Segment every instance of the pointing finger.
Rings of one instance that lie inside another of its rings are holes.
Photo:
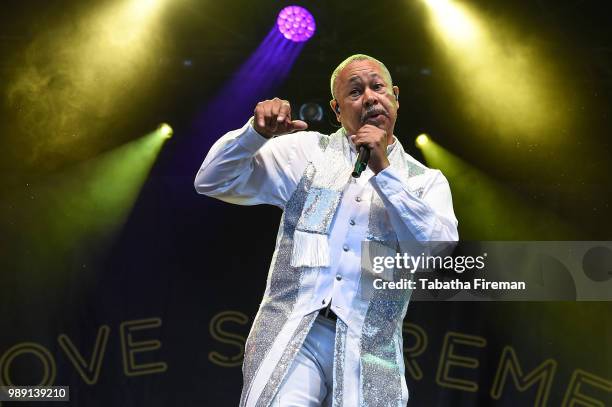
[[[308,128],[308,124],[306,122],[299,120],[293,120],[292,122],[291,120],[290,127],[291,131],[300,131],[305,130]]]

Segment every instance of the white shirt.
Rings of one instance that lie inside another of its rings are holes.
[[[306,313],[326,306],[333,296],[332,310],[345,321],[349,321],[349,300],[353,297],[359,281],[361,244],[367,231],[370,199],[372,193],[379,193],[389,211],[391,221],[399,240],[448,241],[458,241],[457,220],[453,211],[451,194],[447,180],[439,170],[429,169],[411,185],[404,185],[391,166],[374,175],[369,166],[356,181],[348,184],[331,227],[330,241],[331,253],[331,267],[320,273],[312,301]],[[249,122],[240,129],[228,133],[219,139],[210,150],[195,179],[195,187],[198,192],[232,203],[244,205],[271,204],[283,209],[298,183],[305,168],[318,151],[319,132],[300,132],[267,139],[257,133]],[[356,160],[356,151],[352,143],[351,162]],[[388,152],[399,142],[395,139],[393,144],[388,146]],[[422,188],[420,199],[413,191]]]
[[[348,327],[347,349],[357,349],[368,304],[368,300],[359,298],[365,280],[361,278],[361,243],[366,240],[372,193],[378,193],[385,205],[390,221],[399,241],[458,241],[457,220],[453,211],[450,189],[446,179],[439,170],[427,169],[407,154],[408,159],[425,169],[424,174],[411,177],[406,184],[391,165],[375,175],[368,167],[360,177],[349,182],[343,192],[342,198],[331,225],[330,246],[331,266],[306,271],[303,283],[308,289],[300,288],[300,296],[291,314],[298,318],[331,304],[331,308]],[[323,154],[318,145],[321,133],[305,131],[267,139],[256,132],[248,122],[240,129],[227,133],[213,145],[197,174],[194,185],[198,192],[232,203],[244,205],[271,204],[283,209],[300,181],[308,164],[314,160],[316,154]],[[275,364],[273,360],[262,365],[254,386],[261,388]],[[275,347],[283,348],[293,333],[291,327],[284,327],[275,342]],[[358,372],[358,354],[347,357],[347,371]],[[346,395],[358,394],[356,381],[345,381]],[[351,142],[350,162],[354,162],[357,154]],[[398,146],[399,142],[396,138],[388,151]]]

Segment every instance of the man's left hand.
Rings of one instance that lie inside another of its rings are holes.
[[[368,167],[376,174],[389,166],[390,164],[387,157],[387,135],[386,131],[370,124],[366,124],[359,129],[351,138],[358,150],[361,145],[364,145],[370,149],[370,157],[368,163]]]

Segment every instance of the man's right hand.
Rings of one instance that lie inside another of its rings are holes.
[[[306,122],[299,120],[291,120],[291,108],[289,102],[278,98],[270,100],[266,100],[258,103],[254,112],[254,116],[253,127],[258,133],[267,138],[307,129],[308,126]]]

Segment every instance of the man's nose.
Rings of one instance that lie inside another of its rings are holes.
[[[378,103],[377,95],[374,91],[369,88],[366,88],[364,92],[363,98],[364,104],[367,107],[371,106]]]

